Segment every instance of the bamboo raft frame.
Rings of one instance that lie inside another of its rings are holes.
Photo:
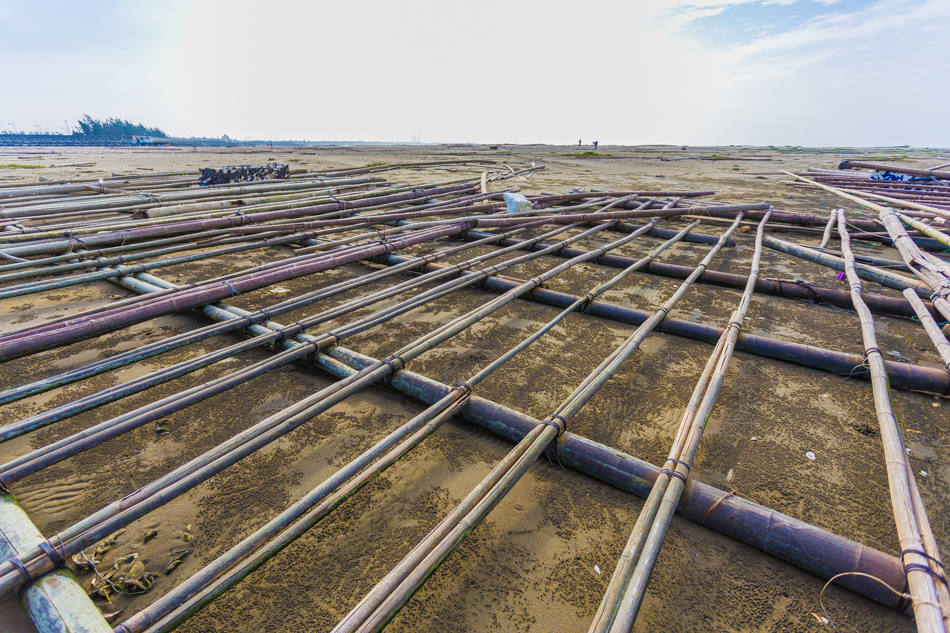
[[[485,192],[487,185],[541,169],[536,166],[483,173],[482,178],[418,185],[387,182],[377,174],[410,167],[468,164],[472,161],[437,161],[292,176],[289,181],[197,187],[189,174],[173,173],[0,189],[0,300],[106,280],[137,295],[0,335],[0,363],[75,343],[180,311],[196,311],[215,323],[41,379],[22,381],[0,393],[0,407],[226,333],[245,333],[248,338],[0,427],[0,443],[149,389],[254,348],[272,349],[270,358],[132,410],[0,464],[0,598],[14,593],[38,631],[153,633],[171,630],[243,579],[457,415],[515,443],[509,455],[334,628],[334,632],[380,631],[545,451],[569,467],[648,500],[590,631],[630,631],[673,511],[892,608],[915,611],[920,631],[939,633],[950,631],[950,604],[939,554],[886,394],[888,388],[950,394],[950,346],[935,320],[950,320],[950,265],[922,249],[950,245],[950,237],[924,220],[948,214],[943,208],[875,193],[852,177],[821,173],[822,182],[791,176],[879,211],[882,220],[848,218],[841,209],[825,217],[776,211],[767,203],[740,204],[698,203],[712,191],[620,191],[531,196],[531,212],[507,214],[501,191]],[[688,478],[690,466],[734,350],[867,380],[873,384],[904,555],[902,560]],[[171,592],[112,628],[62,563],[372,384],[407,395],[428,407]],[[309,363],[339,379],[334,384],[260,421],[229,440],[53,536],[42,535],[13,497],[18,480],[118,436],[291,363]],[[568,423],[654,331],[690,338],[714,346],[663,469],[568,431]],[[547,418],[538,420],[474,394],[480,381],[538,340],[567,316],[604,319],[637,328]],[[449,386],[407,370],[406,364],[516,300],[561,307],[561,314],[467,380]],[[859,312],[864,332],[866,357],[740,332],[753,294],[822,303]],[[494,298],[377,360],[346,348],[342,341],[470,286],[488,290]],[[873,314],[918,318],[944,363],[943,369],[884,361],[874,341]],[[852,291],[758,278],[762,246],[846,272]],[[672,306],[693,286],[744,288],[739,305],[725,327],[670,318]],[[661,306],[644,311],[605,301],[599,296],[634,272],[683,280],[678,290]],[[162,268],[254,251],[276,257],[258,266],[177,286],[152,273]],[[744,221],[758,222],[755,257],[747,277],[709,268]],[[248,311],[224,303],[231,297],[313,274],[317,279],[315,291]],[[546,281],[585,262],[621,271],[580,297],[544,288]],[[896,244],[904,261],[886,270],[858,260],[849,245],[853,236]],[[681,241],[710,247],[698,267],[658,261],[665,249]],[[282,314],[352,291],[363,293],[341,305],[286,325],[275,320]],[[360,261],[383,266],[359,277],[325,287],[318,274]],[[507,269],[545,256],[564,260],[528,280],[504,276]],[[766,235],[765,231],[816,231],[821,241],[817,249]],[[625,244],[652,239],[667,240],[639,260],[611,253]],[[702,220],[719,218],[731,224],[715,236],[695,231]],[[863,290],[858,277],[903,292],[903,299]],[[360,289],[400,274],[414,276],[371,293]],[[913,210],[902,214],[858,196],[863,193]],[[686,228],[660,228],[661,221],[694,219]],[[594,236],[607,241],[595,249],[575,247]],[[332,322],[333,329],[314,335],[305,330]],[[347,315],[359,309],[376,310],[354,321]],[[828,250],[837,236],[842,258]],[[929,199],[942,200],[938,183]]]

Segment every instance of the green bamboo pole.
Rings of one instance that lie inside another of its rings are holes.
[[[928,547],[922,532],[931,532],[926,513],[915,504],[912,489],[916,484],[908,468],[906,452],[898,420],[892,406],[889,386],[882,355],[878,347],[872,315],[861,297],[862,285],[856,273],[843,211],[839,210],[839,232],[847,266],[847,274],[855,307],[861,321],[866,358],[872,374],[871,380],[878,420],[885,452],[890,494],[906,573],[918,629],[922,633],[946,633],[945,618],[950,619],[950,609],[943,613],[930,559],[939,560],[939,552]]]

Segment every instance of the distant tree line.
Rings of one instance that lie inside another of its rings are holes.
[[[111,118],[103,120],[95,119],[86,113],[77,122],[80,131],[76,134],[115,137],[148,136],[166,138],[167,134],[157,127],[147,127],[141,124],[134,124],[130,121],[117,118]]]

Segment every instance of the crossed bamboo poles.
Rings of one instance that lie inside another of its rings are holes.
[[[546,418],[525,437],[482,481],[479,485],[387,574],[332,631],[336,633],[379,631],[391,620],[428,578],[463,540],[496,506],[513,487],[541,454],[566,428],[567,424],[636,350],[642,342],[684,295],[723,246],[726,239],[738,227],[742,212],[696,268],[694,272],[653,315],[650,319],[638,328],[618,347]],[[574,304],[556,317],[551,327],[577,308]],[[581,304],[591,300],[600,292],[596,289],[583,298]],[[628,270],[604,285],[617,283]]]
[[[508,254],[565,231],[570,227],[562,227],[527,240],[517,245],[490,252],[442,270],[425,274],[300,320],[289,326],[162,369],[117,386],[0,428],[0,442],[168,381],[251,349],[301,333],[305,330],[425,284],[457,275],[481,262]],[[0,466],[0,482],[7,484],[97,444],[254,378],[312,352],[308,345],[213,380],[197,388],[149,404],[46,446]],[[259,321],[268,321],[275,316],[355,288],[429,261],[433,261],[470,248],[470,244],[446,250],[296,298],[258,312],[256,317],[206,328],[93,364],[71,372],[0,393],[0,402],[7,402],[34,394],[203,339]],[[488,276],[555,251],[605,228],[598,226],[562,241],[548,248],[465,274],[406,300],[323,334],[312,342],[320,349],[390,320],[428,302],[479,282]],[[485,243],[499,240],[513,232],[478,241]],[[653,224],[640,230],[634,237],[650,230]]]
[[[541,222],[549,222],[551,218],[543,217],[538,221]],[[627,217],[638,217],[634,215],[629,215],[631,216],[624,216]]]
[[[123,623],[129,633],[147,630],[153,633],[169,630],[239,581],[327,515],[340,504],[424,440],[463,407],[478,384],[549,331],[569,314],[584,306],[590,299],[603,293],[683,237],[694,227],[695,222],[632,266],[592,291],[522,342],[489,364],[466,381],[458,382],[446,396],[398,428],[367,451],[358,456],[289,509],[220,557],[194,577],[149,607]],[[266,541],[291,521],[303,516],[271,542]],[[347,482],[376,458],[377,462]]]
[[[731,315],[728,328],[722,334],[707,362],[682,417],[668,457],[639,515],[590,628],[590,633],[617,633],[631,631],[661,546],[686,482],[705,426],[721,387],[747,310],[759,271],[765,225],[770,217],[767,212],[758,227],[753,258],[747,284],[737,308]]]
[[[542,284],[547,280],[577,264],[595,259],[599,256],[634,239],[652,228],[652,223],[637,232],[627,235],[585,255],[560,264],[474,311],[440,327],[371,366],[310,396],[256,424],[229,440],[122,499],[104,508],[53,537],[58,544],[51,554],[43,548],[37,548],[0,565],[0,595],[7,593],[30,579],[41,576],[62,562],[61,556],[72,555],[165,503],[266,445],[365,387],[375,383],[402,367],[413,358],[449,339],[473,324]],[[262,367],[279,363],[286,357],[299,358],[335,343],[340,338],[332,332],[320,341],[297,346],[258,364]],[[615,221],[602,223],[580,234],[577,238],[608,228]],[[427,293],[423,293],[414,304],[420,305],[429,299],[421,300]],[[525,260],[537,257],[537,252],[522,256]]]

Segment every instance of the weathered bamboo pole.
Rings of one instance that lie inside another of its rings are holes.
[[[18,598],[19,604],[32,621],[38,633],[111,633],[112,629],[103,618],[101,613],[69,570],[61,569],[25,586]],[[12,559],[46,541],[43,536],[9,492],[0,487],[0,560]],[[0,630],[8,631],[9,622],[0,621]]]
[[[860,572],[835,581],[846,588],[893,608],[902,609],[904,604],[901,595],[905,580],[898,559],[736,496],[699,482],[688,482],[679,510],[682,516],[732,537],[826,579],[848,572]],[[554,446],[559,463],[643,498],[647,496],[660,469],[629,455],[566,431]],[[514,442],[518,442],[541,421],[473,394],[459,414],[463,419]],[[404,369],[395,373],[384,386],[427,404],[434,403],[452,393],[451,387]],[[379,361],[335,345],[327,351],[309,358],[310,362],[339,378],[346,378]],[[249,312],[220,303],[221,308],[207,315],[214,320],[232,320],[246,317]],[[154,287],[142,284],[136,291],[145,292],[154,291]],[[866,574],[885,581],[884,586],[859,574]]]
[[[724,333],[708,361],[683,417],[669,457],[656,483],[658,490],[648,500],[644,520],[638,520],[624,551],[631,561],[625,565],[618,565],[611,583],[602,606],[601,618],[595,620],[592,631],[609,631],[613,633],[627,633],[632,629],[663,542],[690,471],[706,424],[722,386],[751,298],[761,259],[764,232],[769,216],[767,212],[758,227],[748,283]]]
[[[921,296],[929,298],[932,293],[931,289],[926,283],[894,272],[863,264],[855,264],[855,268],[858,275],[863,278],[878,283],[883,286],[902,291],[910,287]],[[801,245],[792,243],[769,236],[765,236],[764,243],[768,247],[800,258],[808,261],[826,266],[835,270],[843,271],[847,268],[844,259]]]
[[[853,308],[850,293],[827,287],[790,281],[763,279],[757,279],[755,293],[809,301],[819,301],[846,308]],[[876,294],[865,294],[865,300],[871,309],[877,313],[905,317],[915,316],[913,309],[903,300]],[[711,270],[706,270],[700,278],[698,282],[730,288],[743,288],[748,278],[742,275]],[[688,277],[693,268],[660,262],[652,262],[637,272],[681,279]],[[624,268],[634,261],[627,257],[607,254],[598,261],[602,265],[617,268]],[[492,234],[479,231],[469,231],[459,237],[463,239],[481,239]],[[557,252],[558,257],[572,257],[582,253],[581,250],[567,248]],[[517,242],[513,238],[500,241],[499,245],[506,246]],[[669,238],[669,234],[659,234],[655,229],[647,235]],[[530,247],[536,249],[545,247],[544,242]],[[929,310],[933,312],[932,305],[927,304]],[[688,236],[683,241],[691,241]],[[893,262],[902,266],[902,262]],[[634,225],[626,226],[638,228]]]
[[[850,160],[842,160],[838,167],[841,170],[856,168],[859,169],[866,169],[878,171],[889,171],[895,173],[926,177],[931,177],[941,179],[950,179],[950,172],[944,172],[927,169],[916,169],[870,162]]]
[[[155,342],[60,374],[8,389],[0,393],[0,405],[38,394],[143,360],[222,333],[248,327],[279,315],[402,272],[407,271],[429,262],[437,261],[475,246],[490,244],[527,230],[527,228],[519,228],[512,231],[495,235],[459,246],[441,250],[421,257],[413,257],[403,263],[363,275],[355,279],[342,282],[260,309],[238,322],[211,325]],[[458,273],[476,263],[495,257],[496,253],[488,253],[459,264]],[[412,280],[417,284],[446,276],[444,269],[439,276],[426,277],[429,273]],[[506,249],[497,251],[497,255],[503,255],[511,250]],[[7,438],[0,428],[0,442]],[[534,241],[526,240],[524,248]]]
[[[844,224],[844,212],[839,210],[839,232],[847,266],[846,272],[860,319],[866,359],[871,371],[871,382],[886,460],[890,495],[902,552],[901,558],[907,578],[918,628],[922,633],[946,633],[945,618],[950,622],[950,609],[942,614],[942,607],[950,607],[950,602],[938,593],[934,575],[943,573],[939,560],[939,552],[928,546],[923,534],[931,532],[929,521],[923,508],[914,503],[912,489],[916,484],[907,464],[907,457],[899,423],[892,407],[890,392],[882,355],[878,347],[872,315],[861,299],[862,284],[856,273],[850,247],[850,239]],[[931,560],[936,562],[938,569],[931,568]]]
[[[325,255],[305,255],[251,268],[202,283],[167,296],[147,299],[129,308],[121,308],[100,312],[88,317],[67,320],[53,325],[42,326],[25,331],[0,337],[0,361],[37,351],[84,339],[178,310],[194,307],[293,278],[311,274],[408,246],[466,231],[473,227],[474,220],[450,223],[395,240],[384,241],[360,247],[344,248]],[[524,224],[527,218],[516,218],[512,225]]]
[[[944,245],[950,247],[950,236],[925,223],[921,222],[899,212],[895,212],[898,218],[906,224],[914,228]]]
[[[150,626],[149,630],[155,632],[171,629],[245,577],[328,514],[332,510],[433,432],[451,415],[459,410],[479,383],[550,330],[570,314],[584,305],[588,299],[582,299],[563,311],[554,319],[526,339],[465,381],[455,384],[447,395],[352,461],[300,501],[155,603],[123,623],[121,629],[127,633],[137,633]],[[409,433],[420,428],[422,424],[426,426],[362,474],[359,479],[343,487],[346,480]],[[598,296],[618,283],[637,268],[635,264],[589,292],[591,298]],[[697,223],[693,223],[638,262],[641,267],[671,245],[684,237]],[[278,531],[305,512],[306,516],[275,538]],[[319,501],[321,505],[313,511],[308,510]],[[236,570],[227,572],[234,565],[240,565]],[[340,491],[328,497],[334,491],[342,487]]]
[[[914,309],[918,318],[934,345],[943,361],[946,368],[950,373],[950,344],[932,315],[923,302],[912,290],[906,289],[903,293],[908,302]]]
[[[837,216],[835,212],[831,212],[829,216],[828,224],[826,226],[820,243],[818,247],[822,249],[827,248],[830,241]]]
[[[950,274],[945,267],[947,263],[940,261],[935,265],[933,258],[925,256],[909,236],[892,208],[879,205],[848,193],[839,189],[811,181],[800,176],[789,174],[802,181],[811,182],[822,189],[862,204],[878,212],[880,218],[907,265],[933,292],[930,297],[934,306],[946,319],[950,321]]]
[[[307,231],[323,228],[355,225],[364,226],[386,222],[419,218],[419,215],[411,213],[393,213],[374,216],[366,216],[309,222],[291,223],[283,225],[269,225],[265,227],[244,226],[233,230],[243,232],[257,232],[268,229],[287,231]],[[556,224],[581,223],[602,220],[641,218],[653,217],[654,210],[632,210],[630,211],[612,211],[599,216],[593,213],[581,214],[542,215],[537,217]],[[770,206],[766,202],[741,205],[724,205],[716,207],[678,207],[656,211],[656,217],[671,217],[709,212],[740,212],[750,210],[766,209]],[[477,227],[485,228],[509,226],[518,222],[519,217],[473,217],[460,219],[475,222]]]
[[[351,200],[342,200],[311,206],[203,219],[163,221],[136,228],[125,228],[85,234],[81,229],[74,233],[82,234],[82,241],[86,247],[122,244],[136,240],[223,228],[230,228],[252,224],[338,211],[350,211],[383,204],[395,204],[440,195],[473,190],[472,184],[457,184],[442,186],[416,188],[406,192]],[[76,246],[76,238],[57,239],[57,235],[28,234],[24,235],[0,236],[0,241],[13,242],[34,241],[40,238],[54,238],[46,243],[4,246],[4,250],[15,255],[66,252]]]
[[[274,328],[270,319],[278,313],[293,310],[315,298],[322,298],[331,294],[325,291],[280,305],[279,310],[266,310],[260,318],[275,331],[257,330],[257,338],[239,343],[166,367],[0,428],[0,441],[5,441],[66,418],[158,385],[257,347],[300,334],[303,330],[324,323],[426,283],[457,275],[481,262],[518,250],[518,247],[508,247],[401,283],[294,322],[293,326]],[[0,483],[7,484],[105,441],[270,371],[301,357],[308,351],[300,348],[295,354],[283,355],[279,363],[269,361],[256,364],[187,391],[138,408],[40,448],[0,466]],[[557,245],[546,251],[534,252],[470,273],[379,311],[308,340],[320,349],[385,322],[431,301],[476,283],[482,279],[555,250]],[[37,387],[29,384],[28,389],[18,389],[7,398],[37,392]],[[345,282],[332,290],[335,295],[358,284]],[[596,229],[568,238],[563,244],[582,239]],[[561,228],[533,239],[540,240],[567,229]]]
[[[658,311],[632,334],[589,375],[556,410],[526,436],[452,512],[448,515],[382,580],[350,612],[334,629],[333,633],[380,631],[393,618],[425,581],[499,503],[552,441],[562,434],[567,424],[632,354],[681,298],[724,245],[724,240],[737,228],[742,217],[741,212],[733,224],[697,267],[695,274],[686,280]]]
[[[171,295],[147,300],[128,308],[118,308],[80,319],[74,319],[57,324],[51,328],[35,334],[28,331],[20,335],[0,336],[0,362],[28,354],[96,336],[172,312],[192,308],[287,280],[342,266],[346,264],[460,232],[470,228],[467,222],[440,229],[435,229],[387,242],[315,257],[307,261],[275,266],[267,271],[234,277],[229,281],[206,284],[190,289],[179,291]]]
[[[533,290],[549,279],[579,263],[595,258],[638,237],[637,233],[616,240],[592,252],[590,257],[575,258],[550,269],[467,314],[463,315],[410,343],[373,366],[328,387],[265,419],[220,445],[120,500],[109,505],[57,535],[67,555],[73,554],[162,505],[243,458],[261,448],[360,390],[385,378],[419,355],[435,347],[516,299]],[[0,565],[0,598],[32,579],[41,576],[57,565],[41,548]],[[299,346],[312,351],[319,351],[315,344]]]
[[[296,182],[280,182],[262,181],[258,183],[243,183],[232,188],[204,188],[200,190],[172,191],[160,194],[133,194],[107,200],[97,198],[87,201],[79,201],[70,203],[38,204],[0,210],[0,218],[16,218],[33,215],[51,215],[80,211],[87,212],[92,211],[101,212],[105,210],[119,209],[133,206],[153,204],[157,206],[162,202],[174,202],[186,200],[195,200],[235,195],[245,196],[260,192],[290,191],[308,189],[312,190],[359,184],[368,184],[381,181],[374,178],[319,179],[304,183]]]
[[[736,350],[768,358],[785,361],[851,378],[867,379],[869,375],[863,356],[751,334],[740,334]],[[941,394],[950,393],[950,376],[945,369],[887,361],[886,366],[892,387]],[[668,317],[657,328],[659,332],[715,344],[724,330],[716,326]],[[587,314],[614,321],[638,326],[651,316],[649,312],[595,299],[588,307]],[[539,287],[526,299],[557,307],[565,307],[577,300],[577,296]],[[488,290],[503,292],[523,282],[523,280],[504,276],[495,276],[485,280],[481,285]],[[402,263],[403,257],[389,255],[384,261],[394,264]],[[428,264],[426,268],[439,268],[442,264]]]

